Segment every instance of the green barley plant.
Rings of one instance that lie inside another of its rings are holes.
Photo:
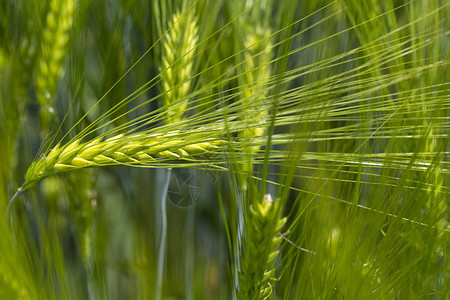
[[[0,220],[0,297],[7,299],[107,299],[111,298],[140,299],[448,299],[449,289],[448,123],[448,4],[444,1],[361,1],[345,0],[283,1],[265,0],[243,1],[129,1],[30,1],[26,4],[4,0],[0,6],[0,208],[7,212]],[[161,215],[161,199],[170,196],[161,168],[196,170],[188,180],[179,183],[187,197],[198,199],[189,210],[169,201]],[[160,224],[167,224],[165,246],[161,249]],[[48,106],[54,107],[54,124],[45,121]],[[192,182],[202,182],[197,190]]]
[[[179,122],[187,112],[188,100],[187,96],[191,85],[190,79],[193,74],[194,56],[194,52],[198,38],[198,29],[193,10],[183,14],[177,13],[173,14],[172,20],[169,24],[170,31],[166,34],[162,43],[162,53],[160,69],[163,75],[161,80],[162,92],[162,102],[166,110],[167,117],[166,122],[170,124]],[[161,205],[161,234],[158,258],[158,262],[157,281],[155,291],[155,299],[161,299],[163,276],[163,271],[165,260],[165,249],[167,233],[167,199],[172,169],[168,168],[166,177]],[[186,287],[186,297],[192,293],[189,292],[190,288]],[[190,155],[183,149],[182,151],[184,155]],[[202,148],[198,143],[193,147]],[[186,260],[191,259],[186,254]]]

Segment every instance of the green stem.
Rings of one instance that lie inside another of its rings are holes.
[[[12,206],[18,197],[20,197],[24,192],[25,191],[18,190],[13,196],[10,201],[8,205],[8,208]]]
[[[17,191],[10,200],[7,206],[5,213],[6,218],[7,218],[11,215],[10,214],[12,207],[18,198],[25,192],[26,188],[26,183],[24,183]]]
[[[187,240],[185,256],[186,257],[185,264],[185,299],[188,300],[194,299],[194,291],[193,287],[194,275],[194,256],[195,238],[194,240],[195,232],[195,206],[188,208],[186,226],[186,234]]]
[[[88,297],[89,300],[95,299],[94,292],[94,285],[93,287],[94,281],[94,276],[93,263],[90,257],[89,260],[89,261],[84,263],[85,269],[87,276],[86,280]]]
[[[168,190],[170,179],[171,172],[172,168],[168,168],[166,173],[166,177],[164,182],[162,199],[161,202],[161,232],[159,250],[158,255],[157,278],[155,294],[155,299],[160,300],[162,294],[163,272],[165,257],[165,251],[167,232],[167,213],[166,206]]]

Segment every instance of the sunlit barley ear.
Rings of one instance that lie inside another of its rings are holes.
[[[241,121],[243,121],[246,129],[242,130],[238,135],[241,141],[251,143],[257,138],[265,134],[265,124],[267,117],[267,105],[266,105],[268,93],[268,81],[271,75],[270,61],[272,60],[272,44],[270,40],[270,31],[259,27],[248,29],[245,40],[244,63],[244,73],[241,78],[240,91],[243,107],[246,112],[242,116]],[[244,173],[252,170],[251,156],[261,148],[259,146],[249,146],[245,148],[247,152],[248,162],[242,166]]]
[[[268,95],[267,86],[268,81],[271,75],[270,61],[272,60],[272,44],[270,40],[270,31],[257,27],[249,30],[246,36],[244,47],[245,45],[246,49],[244,53],[245,61],[245,73],[243,76],[243,83],[240,88],[243,104],[249,111],[243,117],[247,124],[253,127],[243,130],[239,136],[245,139],[249,138],[262,136],[265,131],[264,126],[267,116],[267,111],[265,108],[264,103]],[[259,146],[254,146],[249,148],[253,152],[258,151]],[[261,124],[261,126],[256,125]]]
[[[74,13],[75,0],[51,0],[48,13],[46,19],[46,24],[44,29],[40,55],[36,67],[36,88],[37,98],[41,108],[41,130],[46,135],[54,115],[53,101],[57,88],[58,82],[64,74],[64,65],[67,52],[67,48],[70,37],[70,31],[72,26]]]
[[[111,165],[144,165],[155,164],[161,161],[172,161],[193,160],[197,157],[207,155],[213,155],[219,152],[225,146],[225,141],[203,137],[199,141],[195,139],[195,134],[193,133],[187,137],[179,137],[177,132],[171,132],[164,135],[160,135],[144,133],[131,135],[117,135],[105,140],[101,138],[97,138],[88,142],[83,142],[80,140],[75,140],[64,145],[58,145],[37,160],[33,162],[27,171],[25,177],[25,184],[19,191],[23,191],[35,183],[49,176],[64,172],[75,170],[88,167],[97,167]],[[188,141],[193,138],[194,140]]]
[[[163,105],[167,107],[167,123],[172,123],[180,121],[187,108],[188,100],[186,96],[190,90],[193,65],[194,50],[198,40],[198,30],[196,18],[189,12],[184,14],[175,13],[169,25],[169,30],[165,36],[162,45],[161,69],[162,75],[161,81]]]
[[[267,299],[273,293],[273,285],[276,281],[275,272],[276,267],[275,262],[279,252],[278,248],[282,238],[280,233],[286,222],[286,218],[281,217],[282,211],[280,205],[281,201],[274,201],[270,194],[266,194],[262,201],[251,207],[248,214],[245,219],[245,227],[246,233],[244,237],[245,241],[241,250],[239,276],[238,299]]]

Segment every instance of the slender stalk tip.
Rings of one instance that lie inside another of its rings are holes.
[[[9,209],[13,205],[17,198],[18,198],[25,192],[27,185],[25,182],[17,191],[10,200],[7,209]]]

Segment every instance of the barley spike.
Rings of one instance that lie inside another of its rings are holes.
[[[188,102],[187,94],[191,85],[192,70],[194,65],[194,51],[198,38],[198,30],[196,18],[189,13],[183,15],[180,13],[175,13],[170,24],[171,29],[165,37],[163,44],[163,53],[161,61],[161,70],[163,74],[161,82],[163,92],[162,97],[163,106],[171,107],[167,109],[167,123],[174,123],[181,120],[187,108]]]
[[[50,3],[50,10],[47,15],[46,20],[46,27],[43,33],[42,50],[38,63],[36,73],[36,78],[37,98],[41,107],[41,125],[44,132],[48,130],[52,120],[55,116],[53,107],[53,98],[57,89],[58,82],[65,73],[64,62],[68,51],[67,47],[69,42],[71,29],[74,17],[76,1],[72,0],[52,0]]]
[[[258,203],[250,208],[249,214],[245,217],[246,227],[246,241],[243,247],[240,270],[239,271],[239,284],[238,299],[255,299],[253,300],[267,299],[272,293],[272,282],[275,276],[275,260],[279,253],[277,249],[281,241],[279,234],[286,222],[286,218],[281,217],[280,201],[274,201],[269,193],[263,197],[263,201]]]
[[[129,135],[122,134],[107,139],[97,138],[88,142],[83,142],[76,140],[67,144],[63,145],[58,144],[45,155],[43,155],[37,160],[32,163],[26,173],[24,186],[18,190],[23,191],[35,183],[45,178],[62,172],[89,167],[93,167],[111,165],[149,165],[163,161],[193,161],[200,156],[211,155],[216,154],[224,148],[225,141],[212,138],[206,138],[199,142],[198,139],[194,139],[179,135],[176,131],[164,134],[154,134],[150,135],[145,133]]]

